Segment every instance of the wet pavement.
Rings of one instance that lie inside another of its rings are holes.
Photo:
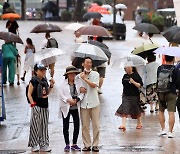
[[[103,88],[103,93],[100,97],[101,105],[100,134],[100,154],[118,154],[122,153],[125,154],[138,153],[165,154],[179,153],[180,149],[179,142],[180,144],[180,127],[177,112],[176,115],[176,122],[174,131],[175,139],[161,138],[157,136],[160,130],[160,126],[158,120],[157,113],[151,114],[150,113],[148,108],[142,118],[143,126],[143,130],[136,130],[136,120],[129,119],[127,123],[127,129],[125,133],[117,129],[121,124],[121,118],[114,116],[115,112],[121,103],[121,96],[122,90],[121,79],[124,73],[122,69],[114,69],[110,66],[108,66],[105,80]],[[4,87],[6,108],[7,116],[7,120],[1,123],[0,128],[0,154],[10,153],[16,153],[20,152],[30,154],[30,150],[27,146],[29,130],[29,125],[31,110],[26,100],[25,89],[30,79],[30,72],[29,72],[25,83],[22,82],[20,86],[9,87],[8,85]],[[65,145],[62,132],[62,120],[59,111],[59,89],[61,88],[59,85],[66,66],[70,64],[70,61],[68,57],[64,57],[64,59],[60,58],[56,65],[55,80],[56,84],[49,98],[50,117],[49,128],[50,143],[53,154],[61,154]],[[134,23],[130,21],[126,22],[127,26],[127,41],[116,41],[108,40],[104,42],[109,46],[112,53],[112,60],[120,55],[131,52],[135,46],[141,45],[145,42],[150,42],[145,38],[138,38],[136,31],[132,30]],[[41,43],[44,38],[44,34],[30,34],[29,32],[33,27],[41,22],[36,21],[36,22],[30,21],[24,22],[20,21],[20,34],[24,41],[27,37],[31,37],[33,40],[37,50],[41,48]],[[54,33],[53,36],[58,40],[60,48],[64,49],[74,43],[73,32],[64,30],[62,33]],[[153,42],[157,42],[161,45],[168,45],[165,39],[158,35],[153,38]],[[23,53],[24,45],[17,45],[19,52],[22,56],[22,69],[25,56]],[[0,21],[0,31],[4,30],[5,22]],[[69,23],[56,23],[63,29]],[[79,136],[78,145],[83,147],[81,135]],[[71,124],[70,134],[72,139],[72,124]],[[0,45],[3,43],[0,40]]]

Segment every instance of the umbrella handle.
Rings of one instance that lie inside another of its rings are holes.
[[[150,40],[152,44],[154,44],[151,38],[148,39]]]

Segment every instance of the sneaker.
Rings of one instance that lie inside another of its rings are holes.
[[[38,146],[33,146],[31,150],[33,152],[39,152],[39,150]]]
[[[53,150],[50,148],[45,146],[45,147],[40,148],[40,151],[43,152],[51,152]]]
[[[18,87],[20,84],[19,80],[17,83]]]
[[[10,83],[9,86],[14,86],[14,83]]]
[[[173,133],[169,132],[168,133],[168,138],[174,138]]]
[[[65,149],[64,147],[64,152],[70,152],[70,146],[68,145],[66,145]]]
[[[101,88],[98,89],[98,94],[103,94]]]
[[[81,151],[81,148],[76,145],[72,145],[74,146],[71,146],[71,149],[75,151]]]
[[[160,134],[159,135],[159,136],[163,136],[167,135],[167,134],[163,129]]]
[[[25,78],[23,77],[20,78],[22,79],[20,80],[25,81]]]

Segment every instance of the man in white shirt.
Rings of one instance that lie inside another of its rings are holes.
[[[81,150],[84,151],[88,151],[99,152],[99,146],[98,148],[99,140],[99,129],[100,109],[100,104],[98,95],[99,77],[99,73],[94,71],[92,71],[92,62],[93,62],[91,58],[85,58],[83,64],[84,70],[85,71],[80,74],[81,79],[86,90],[86,93],[82,101],[81,102],[81,110],[82,130],[82,137],[84,145],[85,147]],[[92,121],[93,133],[93,142],[91,142],[90,129],[90,121]],[[92,150],[91,148],[92,145]]]

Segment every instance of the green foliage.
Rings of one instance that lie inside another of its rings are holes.
[[[143,23],[151,23],[151,20],[147,13],[144,13],[143,16]]]
[[[164,26],[165,24],[163,16],[159,15],[154,15],[156,16],[153,16],[152,20],[152,24],[156,25],[157,26],[161,25]]]
[[[72,17],[72,16],[71,12],[66,10],[67,11],[63,11],[61,15],[62,22],[63,21],[71,21]]]

